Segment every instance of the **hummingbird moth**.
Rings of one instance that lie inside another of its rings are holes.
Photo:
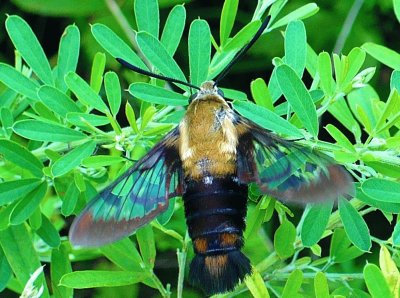
[[[96,196],[73,222],[69,235],[71,244],[81,246],[99,246],[126,237],[167,209],[169,199],[178,196],[182,196],[184,204],[187,225],[196,255],[190,265],[189,280],[208,295],[230,291],[251,272],[250,261],[242,252],[249,183],[255,183],[263,193],[285,202],[315,202],[334,199],[352,191],[352,180],[349,174],[326,155],[300,145],[294,141],[285,140],[235,112],[217,85],[233,65],[252,45],[267,27],[267,18],[254,37],[235,57],[214,81],[205,81],[200,87],[137,68],[122,59],[118,59],[123,65],[137,72],[172,82],[184,84],[198,90],[192,95],[185,115],[177,127],[170,132],[130,169]]]

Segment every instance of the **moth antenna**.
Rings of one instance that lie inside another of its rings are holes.
[[[269,22],[271,17],[267,16],[265,20],[263,22],[261,26],[256,33],[249,43],[240,50],[223,70],[217,77],[214,81],[214,85],[216,86],[226,75],[237,61],[249,50],[258,39],[266,28]]]
[[[190,88],[190,96],[194,95],[193,94],[193,91],[191,86]],[[191,85],[191,78],[189,75],[189,82]]]
[[[200,88],[192,84],[182,81],[178,79],[168,77],[158,74],[142,69],[133,65],[126,61],[121,58],[116,58],[117,61],[127,68],[132,70],[138,73],[151,77],[159,79],[172,83],[176,83],[181,84],[194,89],[200,90]]]

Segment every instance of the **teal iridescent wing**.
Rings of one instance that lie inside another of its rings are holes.
[[[115,241],[129,235],[135,230],[148,222],[167,209],[169,198],[181,195],[182,191],[182,175],[181,162],[178,154],[177,145],[180,131],[176,128],[165,137],[145,156],[130,169],[104,190],[97,195],[74,221],[71,227],[69,236],[72,244],[78,246],[98,246]]]
[[[283,201],[289,201],[299,203],[315,202],[324,200],[335,199],[340,195],[351,194],[353,191],[352,179],[348,173],[344,168],[334,163],[332,159],[327,156],[300,145],[292,141],[283,140],[248,120],[240,117],[240,123],[246,127],[246,132],[239,139],[239,143],[237,150],[238,178],[243,183],[249,183],[253,182],[257,183],[261,191]]]

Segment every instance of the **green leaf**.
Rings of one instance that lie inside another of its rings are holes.
[[[371,206],[376,207],[380,209],[385,212],[394,213],[399,213],[400,211],[400,204],[398,203],[390,203],[376,200],[366,195],[360,188],[356,188],[356,198],[366,203]]]
[[[368,196],[377,201],[396,203],[400,203],[400,183],[394,181],[386,180],[379,178],[371,178],[364,181],[361,186],[362,191]]]
[[[341,60],[338,54],[333,53],[334,69],[336,81],[338,85],[341,85],[344,79],[345,73],[346,70],[348,66],[347,63],[348,62],[347,57],[343,55]]]
[[[45,196],[47,191],[47,183],[42,183],[26,195],[23,199],[18,202],[12,211],[10,215],[10,224],[17,225],[21,224],[29,218],[35,211],[38,207],[40,203]]]
[[[31,178],[29,179],[23,179],[11,181],[3,182],[0,185],[0,206],[10,203],[20,198],[28,193],[34,189],[40,184],[41,180],[36,178]]]
[[[81,172],[75,172],[74,175],[74,181],[76,186],[80,192],[86,192],[86,195],[87,193],[89,197],[97,195],[97,191],[92,187],[90,186],[87,192],[87,188],[86,185],[88,182],[84,180],[83,176]],[[92,191],[93,191],[90,195],[88,193]]]
[[[269,298],[270,296],[264,281],[260,273],[254,268],[251,276],[245,279],[245,282],[253,297],[258,297]]]
[[[281,89],[284,95],[291,106],[296,113],[302,123],[305,127],[315,138],[318,134],[318,122],[315,105],[314,104],[311,97],[304,84],[300,79],[292,68],[286,65],[282,65],[277,68],[276,73],[278,82]]]
[[[120,58],[144,70],[149,70],[145,64],[132,49],[129,45],[128,45],[116,34],[112,30],[106,26],[102,24],[94,24],[91,28],[93,36],[96,40],[112,57],[116,58]]]
[[[225,100],[226,99],[237,100],[246,101],[248,100],[247,95],[246,93],[233,89],[224,88],[220,88],[221,91],[223,92]]]
[[[392,297],[392,296],[391,292],[381,271],[378,266],[377,266],[373,264],[367,264],[364,268],[363,273],[365,281],[366,284],[369,292],[373,298]]]
[[[322,272],[318,272],[315,276],[314,281],[315,297],[318,298],[329,298],[329,288],[327,279],[324,273]]]
[[[143,53],[152,65],[160,71],[165,76],[184,81],[186,82],[186,79],[182,71],[178,65],[168,53],[164,46],[153,36],[146,32],[139,32],[136,36],[137,43]],[[176,84],[181,88],[186,91],[190,90],[187,86]]]
[[[399,246],[400,244],[400,222],[398,221],[395,226],[393,232],[392,236],[393,244],[397,246]]]
[[[71,112],[67,114],[67,119],[71,124],[75,125],[84,129],[87,129],[89,124],[96,127],[106,125],[110,123],[110,121],[107,117],[93,114]]]
[[[31,172],[34,176],[39,177],[43,177],[43,165],[38,158],[33,155],[29,150],[15,142],[8,140],[0,139],[0,154],[7,160],[15,164],[24,169],[26,169]]]
[[[105,73],[104,80],[104,84],[108,102],[113,116],[114,116],[115,118],[119,111],[121,103],[121,89],[119,80],[118,75],[114,72],[109,72]]]
[[[162,225],[166,225],[170,220],[175,210],[175,204],[176,198],[173,198],[168,201],[168,208],[163,212],[159,215],[156,217],[157,221]]]
[[[200,86],[207,78],[208,72],[208,68],[210,64],[211,46],[211,42],[210,35],[211,37],[210,29],[207,22],[203,20],[196,20],[191,23],[189,34],[189,53],[190,75],[191,83],[196,86]]]
[[[53,293],[56,298],[73,297],[73,291],[71,288],[67,288],[63,286],[59,285],[60,280],[62,277],[64,275],[72,272],[71,264],[69,260],[69,251],[66,241],[58,248],[54,248],[51,252],[51,262],[50,267],[51,281]]]
[[[29,1],[21,0],[13,0],[13,3],[19,7],[23,10],[38,15],[50,16],[67,17],[67,16],[74,17],[89,17],[103,13],[107,8],[106,3],[102,0],[88,0],[84,1],[78,0],[58,1],[44,0],[33,0]]]
[[[60,91],[65,92],[67,89],[64,79],[65,75],[70,72],[75,72],[77,67],[79,55],[80,45],[80,35],[79,28],[74,25],[69,25],[65,30],[61,38],[60,43],[58,55],[57,67],[56,86]]]
[[[25,285],[33,272],[41,266],[38,255],[33,245],[31,236],[28,232],[26,226],[22,224],[23,225],[11,226],[5,230],[1,231],[0,236],[0,244],[7,258],[8,262],[21,285]],[[44,278],[44,273],[40,274],[35,283],[39,287],[43,285],[44,287],[44,292],[41,297],[49,297],[45,279]]]
[[[279,1],[274,1],[274,2],[271,7],[269,13],[274,20],[276,17],[282,10],[287,3],[289,1],[285,0],[277,0]],[[257,5],[257,8],[262,6],[265,2],[261,1],[259,1]]]
[[[350,152],[355,153],[356,153],[356,150],[352,144],[342,132],[332,124],[328,124],[326,127],[326,129],[329,133],[342,148],[345,149]]]
[[[143,260],[148,267],[149,268],[153,268],[154,266],[156,255],[155,242],[154,237],[153,230],[151,225],[146,225],[136,231],[136,235],[140,250]]]
[[[333,202],[325,202],[327,203],[319,204],[315,205],[310,208],[306,216],[305,216],[301,231],[301,239],[305,247],[310,247],[318,242],[322,236],[328,223],[330,215],[332,211],[333,206]]]
[[[0,63],[0,81],[4,83],[8,87],[16,92],[21,94],[27,97],[32,99],[36,99],[37,97],[36,91],[39,86],[36,82],[31,80],[21,73],[14,68],[4,63]]]
[[[37,120],[22,120],[15,123],[13,127],[14,132],[26,138],[33,140],[41,141],[58,142],[67,142],[72,141],[81,140],[87,137],[86,135],[78,131],[65,127],[61,125],[44,122]]]
[[[112,244],[107,245],[100,248],[101,252],[112,262],[118,266],[122,269],[126,271],[137,271],[139,272],[143,270],[143,260],[135,246],[129,238],[125,238]]]
[[[394,119],[398,113],[400,109],[400,98],[399,93],[397,89],[393,89],[390,94],[388,99],[385,104],[381,114],[378,120],[374,129],[375,131],[380,132],[385,129],[387,129],[387,125],[386,120],[389,120],[389,124],[390,123],[392,118],[391,117],[389,117],[394,115]]]
[[[274,245],[276,252],[281,259],[285,259],[293,255],[294,253],[294,243],[296,236],[296,229],[293,224],[289,221],[288,220],[284,220],[283,222],[276,231],[274,237]]]
[[[119,156],[99,155],[95,155],[97,156],[91,156],[83,159],[82,161],[82,165],[86,167],[94,168],[98,168],[112,165],[117,164],[122,162],[126,162],[127,161],[123,158]]]
[[[138,98],[147,102],[158,104],[168,105],[173,106],[184,106],[188,105],[188,98],[182,94],[153,85],[146,83],[134,83],[129,86],[129,93]]]
[[[74,211],[76,207],[79,198],[80,192],[75,182],[76,181],[71,181],[65,193],[65,194],[61,208],[61,212],[64,216],[68,216],[72,214]]]
[[[339,201],[339,213],[341,218],[347,235],[353,244],[360,249],[364,251],[369,251],[371,244],[371,239],[368,227],[362,217],[357,211],[346,199],[340,198]]]
[[[303,21],[291,21],[288,25],[286,30],[285,37],[285,55],[284,59],[285,63],[291,67],[295,71],[299,78],[303,77],[303,72],[305,68],[306,63],[307,49],[307,40],[305,27]]]
[[[44,120],[48,120],[48,121],[57,123],[59,122],[58,118],[54,115],[53,111],[44,104],[41,102],[37,102],[32,105],[32,107],[33,109],[39,117],[40,117]]]
[[[301,270],[297,269],[290,274],[290,275],[286,283],[281,297],[284,298],[290,298],[297,297],[299,291],[303,280],[303,274]]]
[[[346,85],[351,83],[351,82],[357,74],[364,63],[366,55],[365,51],[357,47],[352,49],[347,58],[347,64],[346,74],[343,80],[344,87],[348,87]]]
[[[257,79],[251,82],[251,90],[252,96],[257,105],[258,105],[272,111],[274,110],[273,102],[268,88],[265,82],[262,78],[257,78]]]
[[[21,54],[21,55],[26,62],[32,69],[40,79],[42,81],[46,84],[50,85],[54,85],[54,80],[52,76],[52,72],[49,63],[41,46],[35,35],[29,25],[23,19],[18,16],[12,15],[14,16],[8,16],[5,23],[7,31],[15,47]]]
[[[83,159],[93,154],[96,147],[96,143],[92,141],[83,144],[77,147],[66,154],[56,161],[54,163],[51,168],[51,171],[54,177],[61,176],[67,173],[71,170],[80,165]]]
[[[295,10],[283,17],[277,21],[271,26],[270,27],[270,31],[285,25],[294,20],[303,19],[307,18],[317,13],[319,9],[316,3],[309,3]]]
[[[11,268],[3,251],[0,245],[0,272],[2,273],[0,276],[0,292],[2,292],[6,287],[13,274]]]
[[[257,6],[255,10],[253,15],[252,20],[257,19],[261,19],[265,12],[266,12],[267,8],[271,6],[269,13],[268,14],[272,17],[270,18],[275,18],[276,14],[279,12],[276,6],[274,8],[274,4],[278,4],[279,5],[280,0],[258,0],[257,2]]]
[[[36,232],[44,242],[48,244],[49,246],[54,248],[59,246],[61,242],[60,237],[58,232],[53,225],[46,216],[42,214],[42,223],[40,227]]]
[[[12,127],[14,122],[14,118],[12,112],[9,108],[5,107],[1,107],[3,108],[0,108],[0,121],[2,125],[5,135],[6,138],[9,138],[11,136],[12,132]],[[14,91],[9,90],[12,92]]]
[[[70,273],[66,274],[62,277],[60,281],[60,285],[70,288],[83,289],[87,288],[106,287],[112,287],[128,285],[138,283],[142,281],[146,276],[137,272],[115,271],[88,270],[86,271],[77,271]]]
[[[103,75],[105,68],[106,61],[106,57],[104,53],[97,52],[94,57],[92,65],[90,81],[90,86],[97,94],[100,91],[103,80]]]
[[[33,230],[38,230],[42,224],[42,214],[40,208],[36,208],[30,217],[29,220],[29,224]]]
[[[40,100],[48,107],[54,112],[64,118],[66,117],[67,113],[72,112],[82,112],[81,110],[72,99],[60,91],[60,90],[50,86],[45,85],[40,88],[37,93]]]
[[[289,136],[298,137],[303,137],[302,133],[295,126],[290,123],[269,110],[260,106],[258,106],[250,102],[242,101],[234,101],[233,104],[234,109],[240,113],[243,116],[255,122],[264,128],[268,129],[277,133],[281,133]]]
[[[382,160],[376,160],[376,158],[380,159],[382,158],[383,159],[384,154],[383,152],[382,156],[383,157],[371,155],[370,153],[366,153],[362,155],[362,159],[365,163],[368,166],[379,172],[379,173],[396,179],[400,178],[400,164],[396,164],[391,162],[391,160],[386,160],[388,161]]]
[[[391,49],[388,48],[384,46],[369,42],[362,44],[362,48],[371,56],[380,62],[395,70],[400,70],[400,54]]]
[[[396,71],[396,70],[392,72],[390,80],[390,89],[396,89],[399,94],[400,90],[400,71]]]
[[[319,54],[318,59],[318,72],[320,76],[320,78],[321,84],[320,82],[321,87],[325,94],[329,96],[333,95],[335,87],[335,83],[333,79],[332,72],[332,66],[330,56],[327,52],[323,52]]]
[[[237,12],[238,8],[239,0],[225,0],[223,6],[221,15],[220,26],[220,45],[223,46],[227,41],[231,33],[233,27]]]
[[[229,39],[225,46],[224,46],[223,50],[227,52],[232,51],[238,51],[242,49],[254,36],[257,31],[260,27],[261,25],[261,21],[257,20],[250,23],[249,23],[238,32],[233,38]]]
[[[167,52],[171,56],[173,56],[177,49],[182,36],[185,24],[186,16],[186,11],[183,5],[176,5],[169,14],[164,27],[161,38],[161,42],[164,46]]]
[[[130,125],[130,126],[137,135],[139,133],[139,129],[136,122],[136,118],[135,113],[132,107],[129,103],[128,100],[125,107],[125,111],[126,117]]]
[[[260,20],[256,20],[248,24],[244,27],[232,38],[228,41],[220,52],[215,53],[210,64],[208,78],[210,80],[216,77],[232,60],[236,53],[246,45],[256,33],[261,24]]]
[[[102,99],[83,79],[73,72],[69,72],[65,77],[65,81],[68,87],[84,105],[87,105],[94,108],[102,113],[106,113],[108,110],[108,108]]]
[[[12,211],[15,207],[18,202],[16,201],[7,206],[0,209],[0,232],[2,232],[2,230],[7,229],[10,225],[10,220],[9,222],[10,215]]]
[[[264,222],[268,220],[267,216],[273,212],[275,205],[275,200],[264,196],[258,202],[256,208],[249,210],[249,214],[247,217],[246,227],[244,236],[246,240],[252,237],[255,237],[261,226]]]
[[[329,106],[328,111],[343,125],[350,131],[352,132],[357,140],[360,140],[361,136],[361,131],[360,127],[358,123],[355,119],[348,106],[344,98],[342,97],[335,102],[331,105]]]
[[[343,263],[358,257],[365,253],[355,246],[351,246],[351,243],[344,230],[336,228],[334,232],[331,243],[330,250],[330,255],[335,263]]]
[[[394,259],[388,249],[385,245],[381,244],[380,250],[379,253],[379,265],[387,284],[393,295],[395,297],[397,292],[399,291],[399,285],[398,281],[400,276],[400,273],[394,260]]]
[[[160,22],[159,17],[159,9],[157,0],[136,0],[134,3],[135,20],[136,20],[138,31],[145,31],[149,33],[158,39]]]
[[[274,103],[279,99],[282,94],[277,78],[276,71],[277,67],[275,67],[272,72],[268,85],[269,90],[271,95],[272,101]]]
[[[393,0],[393,2],[394,12],[398,21],[400,22],[400,1],[398,0]]]
[[[312,77],[312,78],[316,78],[318,63],[318,57],[316,53],[313,49],[308,43],[307,45],[307,49],[306,64],[306,68]]]

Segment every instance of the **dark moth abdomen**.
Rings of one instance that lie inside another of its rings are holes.
[[[231,175],[221,178],[215,178],[211,176],[206,176],[199,180],[185,180],[186,188],[183,195],[187,224],[196,255],[190,267],[189,279],[193,284],[202,288],[208,295],[232,290],[245,276],[251,272],[251,267],[248,259],[240,251],[243,245],[243,232],[245,228],[245,219],[247,207],[247,197],[248,185],[240,184],[236,176]]]

